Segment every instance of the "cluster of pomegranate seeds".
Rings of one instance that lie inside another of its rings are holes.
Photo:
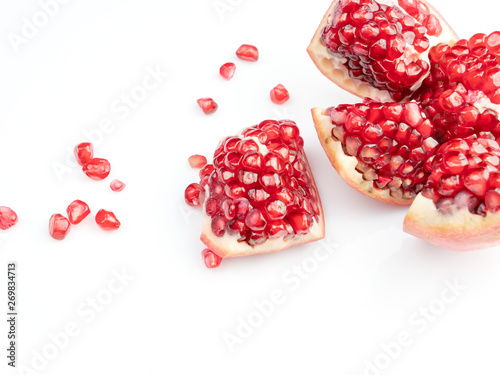
[[[273,103],[278,104],[283,104],[289,100],[290,96],[288,90],[281,84],[279,84],[273,88],[270,92],[270,97]]]
[[[121,224],[113,212],[106,210],[102,209],[97,212],[97,213],[95,217],[95,220],[99,227],[104,230],[108,231],[117,230],[120,226]]]
[[[238,242],[245,242],[252,247],[267,240],[282,237],[286,240],[295,236],[307,234],[314,221],[318,220],[319,210],[318,194],[312,182],[303,150],[303,142],[295,122],[287,120],[281,121],[268,120],[246,129],[240,135],[223,139],[215,152],[213,165],[209,164],[200,170],[200,184],[190,184],[185,192],[186,201],[192,205],[199,205],[201,193],[206,192],[204,207],[205,212],[211,219],[211,228],[215,236],[221,237],[227,234],[238,237]]]
[[[415,18],[419,23],[426,27],[428,35],[437,37],[441,35],[442,29],[440,22],[435,15],[431,14],[428,6],[424,3],[418,0],[398,0],[399,6],[404,10],[411,16]]]
[[[229,62],[222,65],[219,70],[220,75],[225,79],[229,81],[230,80],[232,79],[235,73],[236,67],[235,63]]]
[[[259,56],[259,54],[258,50],[255,46],[246,44],[242,44],[237,50],[236,53],[237,57],[243,60],[248,61],[254,62],[258,60]]]
[[[456,138],[445,143],[439,148],[438,153],[427,161],[428,168],[431,174],[423,191],[424,196],[433,200],[440,212],[444,214],[453,214],[453,207],[466,208],[472,213],[484,216],[489,212],[494,213],[500,209],[500,147],[491,133],[483,133],[479,136],[475,135],[465,138]]]
[[[197,168],[195,169],[203,168],[206,164],[207,166],[207,160],[205,156],[196,154],[194,155],[193,155],[188,158],[188,162],[191,167],[192,168]]]
[[[204,249],[202,252],[202,257],[207,268],[211,269],[212,268],[218,268],[222,260],[222,258],[209,249]]]
[[[0,229],[5,230],[11,227],[17,223],[18,219],[17,215],[11,208],[4,206],[0,206]]]
[[[211,114],[215,112],[218,108],[218,106],[216,102],[211,98],[207,97],[203,98],[201,98],[196,101],[205,114]]]
[[[327,109],[334,126],[332,130],[332,137],[342,143],[344,154],[358,158],[357,171],[362,174],[365,180],[374,182],[374,186],[380,189],[389,190],[390,195],[395,198],[412,200],[422,189],[429,174],[425,169],[424,162],[438,151],[439,143],[431,136],[434,130],[432,124],[422,112],[418,104],[414,102],[402,103],[379,103],[367,100],[365,104],[343,105]]]
[[[110,183],[110,186],[111,190],[115,192],[119,192],[123,190],[126,186],[126,184],[119,180],[115,179]]]
[[[80,200],[74,200],[67,208],[67,213],[69,221],[72,224],[78,224],[86,217],[90,214],[90,209],[88,205],[84,202]]]
[[[78,144],[74,149],[74,155],[78,164],[82,166],[84,165],[93,159],[93,147],[91,143],[87,142],[85,142]]]
[[[430,17],[427,7],[418,1],[403,0],[399,2],[412,11],[409,15],[397,6],[390,6],[371,0],[340,0],[336,5],[328,25],[324,28],[321,37],[322,42],[333,56],[347,59],[344,65],[347,69],[351,78],[356,78],[364,81],[381,90],[388,90],[394,100],[398,101],[407,97],[413,92],[412,88],[428,75],[429,65],[425,58],[420,57],[429,49],[430,44],[426,35],[430,35],[427,28],[417,21],[415,17],[422,20],[428,24],[433,24],[433,33],[439,34],[439,22],[434,16]],[[420,4],[414,7],[418,13],[413,11],[411,4]]]
[[[69,232],[71,225],[68,219],[60,214],[53,214],[49,220],[49,233],[51,237],[57,240],[63,240]]]

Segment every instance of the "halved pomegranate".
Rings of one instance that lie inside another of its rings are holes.
[[[422,81],[429,75],[430,68],[428,56],[429,48],[441,42],[448,43],[456,41],[458,37],[437,11],[424,0],[397,0],[399,2],[382,0],[334,0],[317,29],[308,48],[308,53],[320,71],[328,78],[342,88],[360,97],[378,98],[384,101],[394,100],[399,101],[408,97],[421,86]]]
[[[266,120],[257,125],[245,129],[235,136],[222,139],[214,154],[213,165],[209,164],[200,170],[200,185],[205,197],[191,185],[186,192],[189,196],[188,203],[192,205],[199,199],[203,199],[203,221],[201,239],[210,250],[221,258],[258,254],[279,251],[291,246],[318,240],[324,237],[324,221],[320,198],[303,148],[303,140],[300,136],[298,126],[292,121],[286,120],[280,121]]]
[[[324,110],[315,107],[312,112],[317,133],[320,141],[332,164],[342,178],[351,186],[362,193],[380,201],[401,205],[409,205],[422,189],[429,174],[424,165],[425,161],[437,151],[440,144],[431,136],[434,130],[432,123],[426,118],[418,104],[414,102],[402,103],[381,103],[366,100],[364,104],[342,105]]]

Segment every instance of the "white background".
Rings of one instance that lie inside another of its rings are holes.
[[[18,262],[19,325],[18,364],[31,368],[33,359],[44,350],[55,357],[42,366],[44,374],[284,374],[361,374],[378,359],[386,374],[498,374],[500,248],[460,254],[439,249],[401,232],[406,208],[388,206],[359,195],[340,180],[318,144],[309,109],[357,100],[332,84],[317,71],[304,50],[329,4],[328,0],[303,1],[221,0],[232,8],[220,17],[209,0],[173,1],[147,0],[69,1],[17,51],[9,41],[9,33],[21,33],[25,17],[31,20],[41,8],[38,1],[0,0],[0,204],[12,207],[19,214],[19,224],[0,234],[0,374],[15,373],[6,366],[6,270],[8,261]],[[311,260],[320,245],[314,243],[271,255],[225,260],[219,269],[207,270],[201,259],[199,211],[184,205],[183,189],[198,176],[186,163],[192,153],[212,154],[220,137],[268,118],[290,117],[298,122],[322,199],[331,255],[308,270],[300,285],[289,278],[294,266],[314,266]],[[92,181],[75,168],[58,178],[53,166],[67,165],[68,151],[107,118],[115,127],[95,145],[96,154],[112,161],[112,175],[103,182]],[[497,30],[500,5],[484,0],[458,3],[450,0],[433,2],[461,37]],[[74,228],[63,242],[48,237],[48,217],[64,210],[73,199],[86,200],[94,213],[101,208],[113,209],[123,226],[113,233],[101,232],[91,216]],[[257,310],[253,302],[268,299],[275,288],[284,293],[284,302],[231,352],[223,339],[225,333],[236,334],[239,323]],[[116,112],[111,105],[142,83],[148,67],[170,73],[128,116]],[[91,320],[88,314],[87,298],[110,296],[107,283],[124,270],[134,278]],[[61,332],[73,321],[79,332],[54,355],[49,335]],[[262,55],[257,63],[238,61],[233,53],[242,42],[257,45]],[[394,341],[404,331],[412,342],[388,362],[382,346]],[[269,90],[280,82],[291,92],[291,100],[282,107],[269,102]],[[217,113],[206,117],[196,105],[197,97],[212,96],[220,105]],[[438,302],[448,280],[466,286],[452,302]],[[238,64],[235,77],[228,83],[218,76],[218,67],[229,60]],[[413,319],[428,304],[445,310],[417,325]],[[113,193],[108,184],[115,177],[128,184],[123,192]]]

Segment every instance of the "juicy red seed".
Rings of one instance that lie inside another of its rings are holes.
[[[74,149],[74,155],[78,164],[82,166],[88,162],[93,158],[93,147],[91,143],[85,142],[77,145]]]
[[[486,38],[486,45],[489,50],[493,53],[496,54],[500,53],[500,31],[496,31],[492,33]]]
[[[222,214],[216,214],[212,219],[211,226],[212,231],[216,237],[221,237],[225,234],[226,230],[227,220]]]
[[[67,218],[60,214],[53,214],[49,220],[49,233],[51,237],[57,240],[63,240],[69,232],[71,224]]]
[[[215,169],[213,165],[211,164],[207,164],[206,166],[201,169],[199,173],[200,179],[204,177],[206,177],[210,176]]]
[[[192,168],[194,168],[199,169],[197,168],[202,168],[207,165],[207,158],[202,155],[194,154],[196,155],[193,155],[188,158],[188,162],[191,167]]]
[[[123,190],[126,186],[126,184],[119,180],[115,179],[110,183],[110,186],[111,190],[115,192],[119,192]]]
[[[83,172],[90,178],[94,180],[103,180],[109,175],[111,168],[109,161],[105,159],[99,158],[94,158],[86,163],[82,168]]]
[[[201,98],[196,101],[205,114],[211,114],[215,112],[218,108],[218,106],[216,102],[211,98],[207,97],[203,98]]]
[[[224,64],[220,67],[219,72],[220,74],[224,79],[229,80],[234,76],[236,68],[236,66],[234,63],[230,62]]]
[[[258,61],[259,55],[258,49],[255,46],[246,44],[242,44],[237,50],[236,53],[237,57],[243,60],[255,62],[254,61]]]
[[[247,213],[245,220],[245,224],[250,230],[255,231],[262,231],[266,228],[267,223],[260,210],[256,209],[253,209]]]
[[[279,84],[273,88],[270,92],[270,97],[273,103],[278,104],[282,104],[288,101],[290,97],[288,90],[281,84]]]
[[[200,184],[195,183],[189,184],[185,190],[185,200],[188,205],[193,206],[200,206],[201,204],[200,199],[200,195],[202,191]]]
[[[486,209],[490,212],[493,213],[497,212],[500,208],[500,189],[497,188],[493,190],[490,190],[486,193],[484,201]]]
[[[425,28],[426,27],[428,35],[433,36],[440,36],[442,32],[442,27],[437,17],[432,14],[428,15],[424,23]]]
[[[72,224],[78,224],[90,214],[90,210],[88,205],[84,202],[80,200],[75,200],[66,209],[69,221]]]
[[[294,230],[297,234],[307,234],[312,223],[312,219],[311,218],[308,214],[304,213],[293,213],[289,215],[288,214],[288,218],[290,223]]]
[[[4,206],[0,206],[0,229],[5,230],[11,227],[17,223],[18,219],[17,215],[11,208]]]
[[[487,184],[489,177],[489,173],[487,169],[480,167],[479,168],[469,169],[467,173],[465,174],[464,179],[464,186],[473,193],[477,196],[483,198],[487,190]]]
[[[104,230],[109,231],[116,230],[120,227],[121,223],[120,222],[112,211],[104,210],[106,209],[102,209],[97,212],[97,213],[95,217],[95,220],[99,227]]]
[[[207,248],[202,251],[202,257],[207,268],[211,269],[212,268],[218,268],[222,260],[222,258],[211,250]]]

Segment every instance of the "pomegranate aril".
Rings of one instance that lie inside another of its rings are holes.
[[[88,142],[84,142],[79,144],[74,148],[74,155],[78,164],[82,166],[88,162],[93,158],[93,147],[91,143]]]
[[[289,100],[290,96],[288,90],[281,84],[279,84],[273,88],[270,92],[270,97],[272,102],[276,104],[283,104]]]
[[[220,67],[219,72],[220,74],[224,79],[229,80],[234,76],[236,68],[236,65],[233,63],[229,62],[224,64]]]
[[[0,229],[5,230],[11,227],[16,224],[18,220],[18,216],[17,215],[11,208],[4,206],[0,206]]]
[[[109,161],[105,159],[99,158],[93,158],[85,164],[82,168],[83,172],[90,178],[94,180],[103,180],[109,175],[111,168]]]
[[[97,213],[95,217],[95,220],[99,227],[104,230],[107,231],[117,230],[120,226],[121,225],[120,221],[116,218],[115,214],[111,211],[105,210],[106,209],[102,209],[97,212]]]
[[[84,202],[80,200],[75,200],[68,206],[66,212],[67,210],[68,219],[71,224],[78,224],[90,214],[90,210],[88,205]]]
[[[255,46],[246,44],[242,44],[237,50],[236,53],[237,57],[243,60],[255,62],[254,61],[258,61],[259,55],[258,49]]]
[[[207,158],[202,155],[194,154],[196,155],[193,155],[188,158],[188,162],[191,167],[191,168],[195,168],[197,169],[202,168],[207,165]]]
[[[49,233],[51,237],[57,240],[63,240],[69,232],[71,224],[67,218],[60,214],[53,214],[49,220]]]
[[[200,196],[202,192],[202,190],[200,184],[196,183],[191,183],[185,190],[185,200],[188,205],[193,206],[200,206],[201,204]]]
[[[201,98],[196,101],[205,114],[211,114],[215,112],[218,108],[218,104],[211,98],[207,97],[203,98]]]
[[[480,167],[479,168],[469,169],[467,173],[465,174],[464,179],[464,184],[467,189],[477,196],[483,198],[487,190],[487,185],[489,177],[489,172],[486,168]]]
[[[485,196],[484,201],[485,207],[487,211],[493,213],[497,212],[500,208],[500,191],[499,187],[488,191]]]
[[[119,192],[123,190],[126,186],[126,184],[119,180],[115,179],[110,183],[110,186],[111,190],[115,192]]]
[[[202,251],[202,257],[207,268],[211,269],[212,268],[218,268],[222,260],[222,258],[211,250],[207,248]]]

